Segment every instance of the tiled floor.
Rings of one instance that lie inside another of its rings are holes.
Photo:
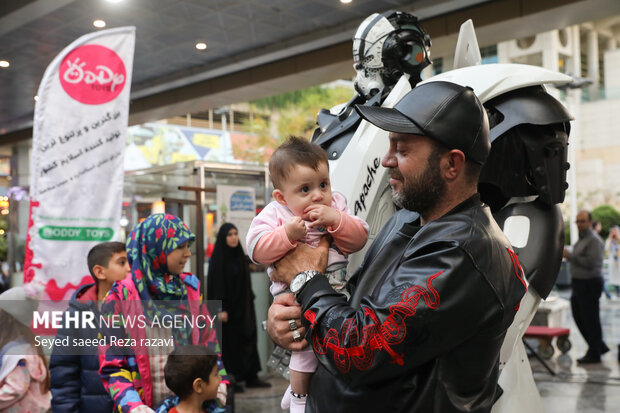
[[[535,379],[547,413],[581,413],[620,412],[620,373],[618,359],[618,346],[620,342],[620,299],[616,298],[609,301],[604,295],[601,299],[601,317],[604,339],[611,351],[602,357],[602,364],[580,366],[576,364],[575,359],[584,355],[588,347],[569,316],[571,333],[570,337],[573,347],[568,354],[554,357],[550,364],[559,373],[555,377],[549,374],[537,360],[530,359]],[[569,299],[570,291],[562,291],[558,294],[564,298]]]
[[[620,344],[620,299],[609,300],[604,297],[601,300],[601,315],[605,341],[612,350],[603,357],[603,363],[584,367],[576,365],[575,360],[584,355],[587,347],[573,322],[569,312],[567,327],[571,329],[570,339],[572,343],[572,349],[565,355],[556,354],[549,364],[558,372],[554,377],[534,358],[530,359],[535,380],[543,401],[546,413],[579,413],[620,412],[620,376],[618,358],[618,344]],[[280,399],[287,385],[285,380],[272,375],[269,380],[272,384],[271,389],[249,389],[237,396],[235,413],[255,413],[280,412]],[[570,291],[560,291],[555,294],[566,299],[570,298]]]
[[[283,412],[280,407],[280,403],[282,396],[288,385],[287,381],[279,375],[274,375],[268,380],[273,386],[268,389],[248,389],[243,393],[237,395],[235,402],[235,413],[252,413]]]

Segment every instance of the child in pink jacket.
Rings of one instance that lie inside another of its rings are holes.
[[[0,336],[0,412],[7,413],[44,413],[49,410],[51,397],[49,390],[49,371],[41,346],[37,346],[30,324],[34,312],[38,306],[37,296],[39,292],[34,285],[27,284],[23,286],[11,288],[0,295],[0,325],[2,329]]]
[[[329,234],[334,239],[329,251],[326,275],[336,291],[346,294],[346,278],[347,256],[363,248],[368,238],[368,226],[366,222],[350,214],[344,196],[331,190],[327,155],[323,149],[300,138],[291,137],[274,152],[269,163],[270,176],[274,187],[273,196],[275,200],[268,205],[253,220],[246,239],[249,256],[254,262],[270,265],[277,261],[300,242],[313,246],[317,246],[322,236]],[[289,367],[291,383],[283,398],[282,407],[286,409],[290,405],[290,412],[303,412],[311,375],[316,370],[317,362],[311,347],[301,352],[293,352]],[[287,284],[273,281],[269,291],[275,296],[288,291]],[[272,267],[267,270],[271,275]]]

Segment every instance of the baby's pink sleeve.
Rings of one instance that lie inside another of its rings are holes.
[[[363,248],[367,240],[368,236],[369,228],[367,223],[358,217],[351,215],[350,211],[347,206],[345,196],[335,191],[332,196],[332,206],[340,212],[341,218],[339,224],[336,228],[328,227],[328,231],[332,236],[336,245],[344,254],[349,255]]]
[[[253,253],[253,260],[262,264],[269,265],[279,260],[289,251],[293,249],[297,246],[297,242],[291,243],[286,233],[284,225],[281,225],[274,230],[266,233],[259,239],[254,248]]]
[[[264,208],[253,220],[246,238],[246,247],[248,255],[253,262],[262,264],[269,265],[283,257],[288,251],[296,247],[297,243],[291,243],[288,238],[282,220],[278,215],[277,206],[272,203]]]

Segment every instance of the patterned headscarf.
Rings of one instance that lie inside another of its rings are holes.
[[[136,226],[129,235],[126,248],[128,261],[131,266],[131,275],[142,300],[184,300],[188,297],[186,287],[180,277],[169,274],[167,264],[167,255],[180,245],[188,241],[192,242],[196,237],[178,217],[168,214],[154,214]]]

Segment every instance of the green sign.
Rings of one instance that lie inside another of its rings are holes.
[[[56,226],[44,226],[39,230],[39,234],[42,239],[61,241],[97,241],[102,242],[111,240],[115,232],[111,228],[93,227],[78,227]]]

